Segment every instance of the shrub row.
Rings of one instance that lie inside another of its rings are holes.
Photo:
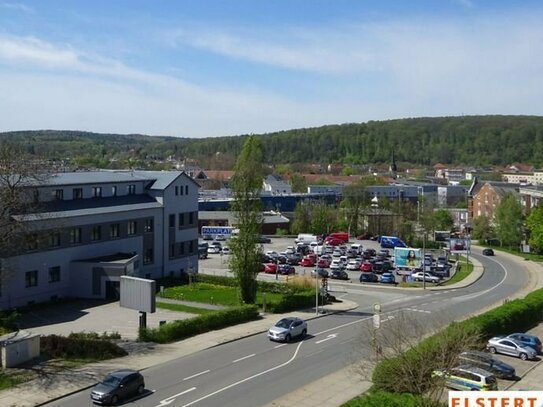
[[[292,292],[286,292],[281,296],[281,300],[277,302],[269,301],[266,305],[266,311],[273,313],[282,313],[312,306],[315,304],[315,291],[305,290],[304,291]]]
[[[66,337],[55,335],[49,335],[40,337],[40,344],[41,352],[51,358],[76,359],[81,359],[102,360],[125,356],[128,355],[126,351],[118,346],[114,343],[103,339],[91,339],[75,337]]]
[[[195,335],[222,328],[257,319],[259,315],[257,306],[253,305],[242,305],[244,306],[234,307],[207,314],[197,316],[193,318],[175,321],[164,324],[157,328],[140,330],[140,340],[161,343],[166,343],[187,338]]]
[[[456,352],[461,350],[454,349],[455,337],[466,334],[480,337],[483,341],[493,336],[515,332],[525,332],[540,323],[543,318],[543,288],[529,294],[525,298],[507,302],[500,306],[487,312],[460,322],[450,324],[448,327],[438,333],[427,338],[414,347],[394,358],[384,360],[376,365],[373,372],[372,379],[375,388],[379,390],[401,392],[406,391],[394,383],[394,377],[401,373],[406,360],[409,359],[409,366],[421,366],[421,371],[416,373],[427,378],[433,369],[431,361],[440,361],[440,355],[448,345],[450,352]],[[421,382],[430,382],[427,380],[421,380]]]
[[[442,403],[418,396],[405,393],[391,393],[378,391],[365,394],[342,405],[341,407],[419,407],[445,407],[447,403]]]

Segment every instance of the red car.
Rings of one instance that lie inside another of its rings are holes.
[[[311,267],[315,266],[316,259],[313,257],[306,256],[301,260],[300,265],[304,267]]]
[[[371,272],[373,271],[373,267],[372,263],[368,262],[362,262],[362,263],[360,266],[359,270],[363,272]]]
[[[343,244],[344,242],[340,239],[334,237],[330,237],[330,236],[325,239],[324,243],[331,246],[339,246]]]
[[[328,268],[330,265],[330,260],[322,258],[318,260],[317,267],[320,268]]]
[[[277,264],[273,263],[265,263],[264,266],[264,273],[275,274],[277,271]]]

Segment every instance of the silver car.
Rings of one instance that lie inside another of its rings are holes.
[[[489,340],[487,344],[487,348],[489,352],[494,353],[499,353],[512,356],[518,357],[523,360],[531,359],[535,359],[537,356],[537,352],[533,349],[515,340],[509,338],[499,337],[494,337]]]
[[[267,335],[270,340],[276,341],[280,341],[289,342],[292,338],[297,337],[303,338],[307,333],[307,323],[303,320],[299,318],[295,317],[287,317],[280,320],[274,325],[270,328]]]

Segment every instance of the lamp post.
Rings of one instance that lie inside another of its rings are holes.
[[[319,272],[318,265],[319,259],[318,246],[317,244],[316,252],[316,256],[315,277],[315,291],[316,311],[316,315],[320,314],[319,313],[319,288],[318,284],[319,280]]]

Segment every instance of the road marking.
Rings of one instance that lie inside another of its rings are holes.
[[[325,338],[321,340],[314,342],[317,344],[318,344],[322,343],[331,339],[333,339],[337,337],[337,336],[336,332],[335,334],[331,334],[329,335]]]
[[[193,378],[197,377],[210,372],[210,370],[207,370],[200,372],[190,376],[183,379],[183,381],[189,380]]]
[[[274,350],[275,349],[286,346],[288,344],[284,343],[282,344],[281,344],[274,346]]]
[[[252,354],[245,356],[241,358],[237,359],[233,361],[232,362],[232,363],[236,363],[255,356],[257,354]]]
[[[297,347],[292,357],[287,361],[281,364],[246,378],[233,383],[229,385],[215,391],[199,398],[193,401],[180,407],[188,407],[200,402],[222,392],[256,378],[286,366],[292,362],[296,358],[298,353],[301,346],[304,342],[300,342]]]
[[[429,314],[432,312],[430,311],[424,310],[413,308],[405,308],[406,311],[410,311],[414,312],[425,313]]]
[[[193,387],[184,391],[169,397],[160,401],[160,404],[155,407],[161,407],[166,406],[170,404],[175,401],[175,398],[190,392],[196,389],[196,387]]]

